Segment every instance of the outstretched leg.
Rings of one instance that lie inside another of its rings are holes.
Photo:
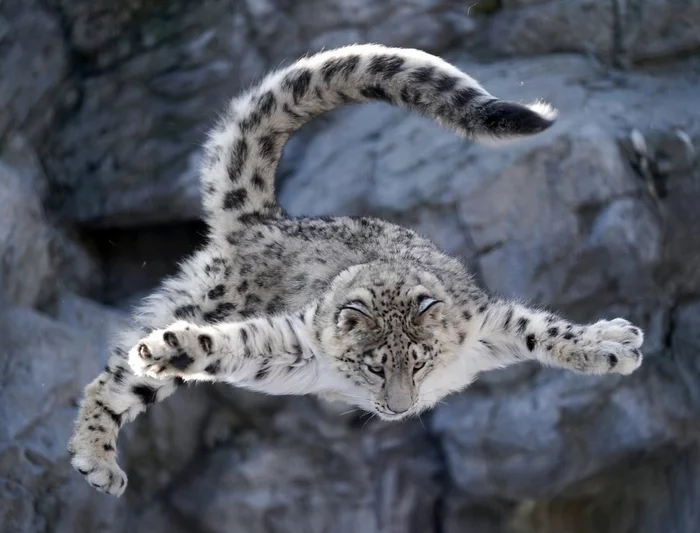
[[[546,365],[558,367],[586,374],[602,374],[611,373],[630,374],[642,364],[641,346],[643,342],[643,332],[625,319],[603,320],[587,325],[573,324],[553,314],[506,301],[492,300],[478,308],[473,323],[474,332],[464,357],[471,357],[479,371],[502,367],[531,358]]]
[[[138,330],[133,330],[125,334],[120,344],[113,350],[104,372],[86,387],[75,424],[75,430],[68,447],[73,467],[96,489],[118,496],[124,492],[127,482],[126,476],[117,463],[117,447],[116,443],[120,427],[125,423],[132,420],[149,405],[157,401],[161,401],[172,394],[177,388],[177,381],[173,379],[157,381],[146,377],[137,377],[132,374],[126,360],[126,347],[132,339],[137,338],[140,334]]]
[[[309,312],[223,323],[210,326],[201,326],[181,320],[161,330],[156,330],[136,343],[129,352],[128,360],[134,374],[159,379],[180,378],[184,380],[223,381],[270,394],[306,394],[317,389],[322,382],[321,365],[309,341],[309,323],[313,314],[313,308]]]
[[[121,426],[132,420],[150,405],[163,400],[172,394],[183,380],[173,377],[157,380],[147,376],[138,376],[133,373],[127,359],[128,350],[146,334],[156,328],[162,328],[180,319],[187,318],[200,323],[210,323],[226,319],[235,314],[233,302],[218,289],[229,281],[231,266],[225,256],[212,249],[202,251],[183,264],[179,275],[166,281],[158,291],[145,300],[135,316],[135,324],[123,334],[112,352],[104,372],[86,387],[75,424],[74,432],[68,447],[72,457],[72,465],[97,489],[118,496],[126,489],[126,476],[117,463],[116,441]]]

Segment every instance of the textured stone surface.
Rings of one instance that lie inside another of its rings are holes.
[[[693,533],[697,530],[700,397],[700,103],[697,96],[700,79],[700,2],[696,0],[485,0],[463,3],[445,0],[215,1],[0,0],[0,531],[120,532],[327,531],[486,533]],[[204,132],[229,97],[271,69],[309,51],[361,41],[419,47],[444,55],[480,80],[494,94],[517,101],[549,100],[562,112],[557,125],[543,136],[501,147],[479,147],[463,142],[426,120],[380,104],[338,111],[304,128],[287,147],[280,174],[280,200],[294,214],[372,214],[416,228],[450,252],[460,255],[491,290],[550,306],[580,321],[622,314],[646,327],[645,366],[631,378],[586,378],[525,364],[489,374],[421,420],[390,426],[303,398],[273,398],[219,386],[185,388],[126,428],[119,448],[131,485],[119,502],[98,494],[69,468],[65,448],[80,391],[102,365],[108,341],[124,314],[87,299],[86,295],[124,310],[173,269],[177,260],[202,242],[196,167]]]
[[[105,344],[109,336],[118,326],[118,315],[95,304],[66,295],[58,314],[62,323],[30,310],[6,309],[0,314],[0,336],[2,343],[0,350],[0,419],[3,425],[0,434],[0,531],[48,531],[70,532],[109,531],[114,524],[119,503],[99,495],[88,485],[73,475],[65,448],[77,410],[76,403],[85,385],[99,369],[106,356]]]
[[[41,305],[55,297],[59,289],[87,293],[93,292],[100,284],[101,275],[95,258],[74,239],[68,230],[51,224],[41,204],[41,192],[44,182],[33,166],[35,162],[24,158],[13,158],[8,149],[8,160],[0,159],[0,211],[2,219],[0,226],[0,282],[9,303],[20,306],[32,306]],[[18,167],[9,165],[10,161],[17,163]]]
[[[301,402],[293,402],[294,409],[283,409],[271,418],[266,433],[242,431],[234,436],[227,448],[213,451],[173,495],[170,503],[204,530],[219,532],[235,530],[292,532],[296,531],[323,532],[331,530],[341,532],[421,532],[433,527],[433,514],[439,489],[436,480],[440,467],[435,453],[425,453],[429,448],[425,431],[416,421],[403,427],[374,424],[361,431],[356,427],[347,427],[336,418],[329,420]]]

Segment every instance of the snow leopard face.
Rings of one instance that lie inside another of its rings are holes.
[[[343,273],[334,284],[321,312],[326,314],[326,327],[323,331],[325,354],[330,357],[337,371],[353,384],[356,394],[353,399],[363,407],[388,420],[397,420],[419,412],[426,407],[421,400],[421,387],[429,376],[440,369],[444,357],[454,352],[458,342],[458,336],[450,315],[451,301],[436,277],[423,272],[407,272],[405,268],[390,269],[385,265],[364,265]]]

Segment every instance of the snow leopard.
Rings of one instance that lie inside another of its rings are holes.
[[[554,124],[555,111],[543,102],[527,105],[495,98],[471,77],[444,60],[423,51],[363,44],[319,52],[267,75],[258,85],[232,100],[204,144],[200,174],[204,218],[208,227],[207,244],[180,265],[178,274],[167,279],[135,309],[132,322],[114,344],[105,370],[86,387],[69,446],[73,466],[96,489],[120,497],[128,479],[118,464],[116,444],[119,429],[152,404],[164,400],[185,382],[221,382],[272,395],[312,395],[344,401],[389,421],[399,421],[429,409],[449,394],[467,388],[481,372],[528,360],[585,374],[631,373],[641,365],[643,331],[623,318],[576,325],[552,312],[495,296],[480,287],[466,265],[411,229],[369,217],[291,217],[276,203],[275,174],[287,138],[312,118],[348,103],[385,102],[428,116],[467,140],[487,142],[517,139],[540,133]]]

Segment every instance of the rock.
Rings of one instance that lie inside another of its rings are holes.
[[[416,532],[430,531],[434,528],[432,511],[438,491],[435,480],[439,467],[421,428],[416,422],[406,426],[375,424],[362,431],[322,417],[303,400],[295,402],[272,418],[268,432],[238,431],[225,448],[214,450],[183,480],[170,501],[194,526],[214,532],[244,529],[252,533],[259,531],[322,531],[353,532],[357,531]]]
[[[636,0],[626,1],[616,0],[615,4],[620,21],[621,33],[621,54],[625,61],[632,62],[641,62],[691,54],[700,50],[700,35],[697,30],[700,25],[700,1],[696,0],[683,1],[667,0]]]
[[[46,297],[53,279],[49,249],[49,230],[45,222],[39,199],[30,184],[24,183],[21,176],[10,167],[0,162],[0,210],[3,214],[4,223],[0,225],[0,247],[2,283],[8,302],[22,306],[33,306]]]
[[[682,57],[700,49],[700,38],[697,29],[700,24],[700,2],[696,0],[678,2],[674,0],[615,0],[611,3],[603,3],[592,0],[503,0],[503,10],[494,10],[488,24],[489,40],[490,47],[498,53],[509,55],[534,55],[558,52],[580,52],[593,54],[606,62],[627,65],[674,57]]]
[[[646,454],[644,460],[625,463],[597,478],[586,481],[588,495],[580,498],[560,498],[549,501],[529,501],[522,504],[513,515],[513,532],[518,533],[586,533],[599,530],[599,524],[605,524],[606,530],[624,533],[654,533],[660,531],[672,533],[684,533],[693,531],[700,517],[696,503],[700,497],[698,478],[700,471],[700,454],[696,444],[684,447],[670,446],[656,453]],[[649,494],[656,494],[657,498],[648,498]]]
[[[44,305],[56,295],[57,291],[66,290],[87,294],[95,291],[100,284],[97,260],[79,244],[68,235],[67,231],[50,225],[43,210],[39,197],[40,179],[32,172],[27,172],[26,168],[18,170],[0,161],[0,209],[6,222],[0,225],[0,254],[2,258],[0,265],[1,278],[8,302],[14,305],[32,307]]]
[[[3,68],[0,78],[0,108],[3,112],[0,116],[0,142],[9,132],[21,130],[32,138],[40,138],[53,119],[56,111],[65,107],[70,102],[72,87],[66,80],[68,69],[66,52],[59,24],[47,11],[43,3],[36,0],[5,0],[0,5],[0,48],[2,48]]]
[[[609,60],[614,49],[615,14],[610,4],[599,2],[595,0],[555,0],[548,2],[517,2],[525,5],[519,9],[504,10],[495,14],[490,26],[490,44],[499,53],[510,55],[534,55],[558,52],[575,52],[592,53]]]
[[[0,388],[0,491],[3,495],[0,510],[4,531],[20,531],[35,532],[47,530],[67,532],[109,531],[115,522],[118,503],[98,494],[77,475],[70,466],[66,447],[77,411],[77,402],[86,383],[96,375],[103,364],[105,352],[104,337],[116,315],[97,305],[74,298],[70,303],[65,302],[59,315],[73,326],[61,324],[31,310],[11,308],[3,310],[0,322],[0,338],[4,339],[0,353],[0,365],[3,369]]]

